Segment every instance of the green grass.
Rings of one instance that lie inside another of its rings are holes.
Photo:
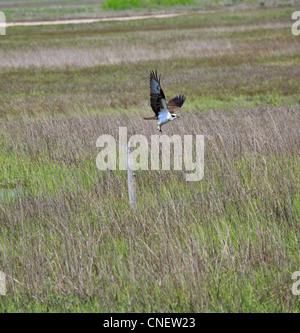
[[[47,20],[73,18],[93,17],[117,15],[130,15],[136,13],[149,13],[158,12],[183,11],[193,12],[199,10],[223,10],[229,7],[233,8],[236,7],[246,6],[250,8],[271,8],[275,6],[297,6],[300,0],[278,0],[275,2],[272,0],[266,0],[262,1],[258,0],[169,0],[122,0],[118,1],[112,0],[88,0],[83,3],[77,0],[51,1],[40,0],[20,2],[12,1],[0,0],[0,10],[5,13],[7,21],[32,20]]]
[[[124,22],[110,22],[85,25],[12,28],[1,42],[0,51],[0,193],[15,190],[15,195],[0,195],[0,270],[6,273],[7,295],[1,297],[0,312],[299,312],[299,298],[291,294],[292,273],[299,270],[300,163],[299,152],[299,40],[291,35],[289,23],[293,7],[200,14],[192,13],[178,18]],[[128,136],[144,133],[150,142],[150,135],[155,134],[156,122],[143,122],[142,117],[152,114],[149,104],[149,69],[157,69],[162,75],[162,86],[168,99],[179,93],[188,96],[177,121],[163,127],[164,134],[203,134],[205,138],[205,172],[202,181],[186,183],[184,171],[138,171],[136,175],[138,200],[138,208],[134,212],[128,204],[126,171],[101,172],[96,168],[97,138],[104,133],[118,138],[119,126],[128,126]]]
[[[119,0],[121,1],[113,0],[107,0],[102,4],[102,8],[107,9],[128,9],[136,7],[151,7],[164,6],[169,7],[167,6],[182,5],[186,5],[195,4],[195,0]]]

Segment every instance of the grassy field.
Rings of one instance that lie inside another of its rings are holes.
[[[28,0],[24,1],[18,0],[0,0],[0,11],[4,11],[8,21],[49,20],[67,18],[76,18],[105,16],[128,15],[140,13],[176,12],[185,11],[191,12],[195,10],[203,10],[226,9],[231,10],[232,7],[249,8],[277,6],[295,6],[299,4],[299,0],[88,0],[84,1],[78,0]]]
[[[7,36],[0,36],[0,270],[6,273],[7,296],[0,296],[0,312],[299,312],[299,297],[292,294],[292,273],[299,270],[300,170],[300,85],[300,38],[291,34],[291,13],[300,8],[282,5],[278,7],[205,13],[190,13],[176,18],[136,21],[36,27],[19,27],[7,29]],[[205,176],[200,182],[185,182],[184,171],[137,171],[138,208],[134,212],[128,205],[126,171],[101,172],[96,168],[97,138],[103,134],[110,134],[117,138],[119,126],[128,126],[128,134],[156,134],[156,122],[143,122],[142,117],[152,115],[149,103],[149,72],[153,68],[163,73],[162,84],[168,99],[179,93],[187,95],[179,120],[162,127],[165,135],[203,134],[205,138]]]

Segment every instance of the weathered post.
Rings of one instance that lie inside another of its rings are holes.
[[[137,207],[136,190],[135,174],[135,170],[132,170],[132,167],[134,162],[132,157],[133,147],[129,144],[128,143],[127,150],[127,168],[128,184],[129,202],[131,206],[131,207],[135,209]]]
[[[4,12],[0,11],[0,35],[6,35],[6,18]]]

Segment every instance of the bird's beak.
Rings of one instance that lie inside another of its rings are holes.
[[[177,114],[177,118],[180,118],[179,114],[178,116]]]

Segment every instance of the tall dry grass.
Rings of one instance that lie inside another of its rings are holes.
[[[24,49],[0,50],[1,68],[37,68],[41,67],[52,68],[79,67],[87,67],[134,63],[145,61],[157,61],[177,59],[209,58],[223,56],[247,56],[253,53],[257,56],[263,56],[291,54],[298,52],[300,48],[298,40],[293,41],[280,38],[276,40],[258,40],[244,41],[240,39],[233,39],[226,34],[237,32],[273,30],[275,35],[277,29],[286,28],[287,32],[291,24],[272,24],[268,23],[263,25],[225,27],[203,28],[193,30],[167,31],[161,39],[161,32],[151,31],[119,35],[110,35],[103,38],[102,36],[94,38],[84,45],[78,39],[78,46],[74,40],[70,43],[54,46],[50,45],[25,48]]]
[[[297,311],[297,298],[291,294],[291,273],[298,269],[300,191],[299,186],[299,106],[278,108],[262,107],[255,110],[236,109],[229,113],[212,111],[205,115],[189,113],[163,128],[166,134],[205,134],[205,176],[200,182],[186,184],[183,172],[141,171],[137,173],[138,211],[131,211],[128,205],[126,173],[119,171],[99,172],[94,161],[98,152],[95,143],[98,136],[105,133],[117,136],[119,126],[127,126],[129,135],[141,133],[149,137],[155,130],[155,123],[143,121],[135,115],[101,115],[55,119],[45,118],[36,119],[20,118],[6,122],[2,120],[2,143],[7,165],[18,170],[19,197],[1,203],[0,215],[1,245],[0,256],[1,270],[7,274],[8,290],[9,295],[0,306],[19,311],[75,311],[222,311]]]

